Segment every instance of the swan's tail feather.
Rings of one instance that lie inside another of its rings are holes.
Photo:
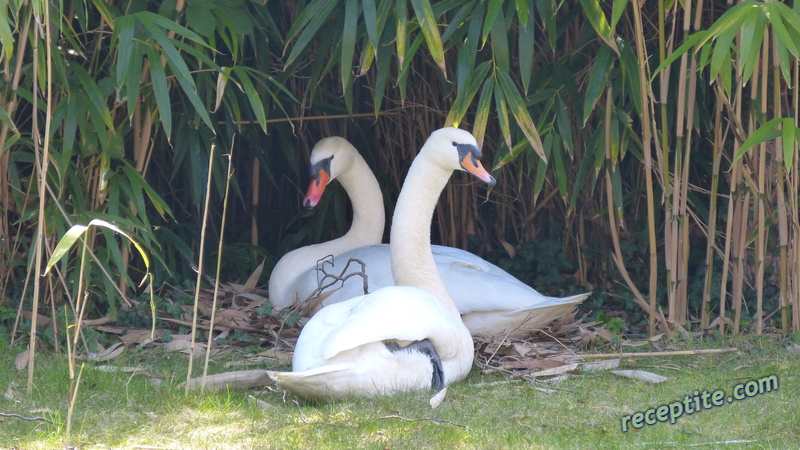
[[[557,297],[548,297],[546,301],[540,302],[511,311],[513,313],[517,313],[527,311],[542,310],[555,307],[560,309],[565,305],[571,305],[576,306],[582,302],[590,296],[592,292],[589,292],[561,298]]]

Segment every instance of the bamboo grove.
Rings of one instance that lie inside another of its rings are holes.
[[[244,279],[263,260],[272,265],[286,250],[343,232],[349,208],[341,190],[334,190],[311,219],[299,209],[307,155],[316,140],[335,133],[348,138],[361,150],[380,178],[389,211],[414,152],[431,130],[451,124],[471,130],[492,159],[498,185],[489,191],[460,180],[447,188],[437,210],[434,238],[439,242],[517,261],[527,243],[553,238],[573,263],[573,281],[649,318],[651,333],[689,328],[762,333],[768,326],[786,333],[800,330],[800,272],[797,132],[800,7],[778,2],[545,0],[321,0],[278,2],[236,0],[98,1],[2,1],[0,104],[0,323],[8,325],[44,312],[53,318],[76,315],[79,269],[85,271],[89,315],[129,315],[150,296],[137,285],[145,271],[153,278],[159,310],[169,309],[166,292],[193,278],[207,178],[212,182],[210,235],[224,240],[222,277]],[[85,270],[72,253],[41,276],[58,240],[74,224],[87,224],[96,218],[131,232],[153,259],[149,266],[107,227],[84,234],[89,257]],[[228,154],[234,163],[227,229],[219,235]],[[209,164],[212,145],[221,150]]]

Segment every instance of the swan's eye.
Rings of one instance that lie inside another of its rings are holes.
[[[455,148],[456,147],[458,146],[457,142],[453,141],[452,144]]]

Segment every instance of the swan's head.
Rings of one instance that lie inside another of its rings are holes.
[[[482,156],[482,152],[478,147],[477,142],[471,133],[457,128],[449,127],[434,131],[428,139],[421,151],[426,153],[437,163],[442,167],[449,170],[464,170],[471,173],[481,180],[490,185],[494,185],[496,181],[484,168],[479,160]]]
[[[329,137],[318,141],[311,152],[309,173],[310,177],[310,183],[303,204],[306,209],[312,209],[317,205],[328,183],[346,171],[351,167],[358,152],[348,141],[340,137]]]

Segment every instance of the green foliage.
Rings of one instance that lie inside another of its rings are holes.
[[[611,317],[606,314],[602,312],[599,312],[596,317],[596,320],[601,323],[603,327],[616,334],[622,334],[623,331],[626,325],[624,320],[619,317]]]

